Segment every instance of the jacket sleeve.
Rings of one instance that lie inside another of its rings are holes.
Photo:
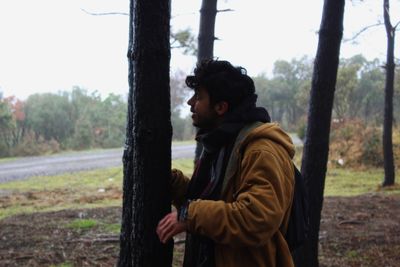
[[[285,163],[280,160],[270,152],[257,150],[251,152],[244,156],[241,165],[241,175],[239,189],[236,194],[235,200],[231,203],[227,203],[222,201],[198,200],[190,203],[188,213],[187,222],[188,230],[208,237],[221,244],[228,244],[232,246],[258,246],[263,244],[269,240],[278,230],[291,204],[293,185],[293,177],[287,174],[291,173],[290,164]],[[290,168],[285,170],[286,167]]]
[[[185,196],[190,179],[184,175],[181,171],[176,169],[172,169],[171,172],[171,191],[172,203],[177,209],[183,204],[185,200]]]

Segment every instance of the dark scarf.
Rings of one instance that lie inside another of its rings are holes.
[[[189,184],[186,196],[187,200],[199,199],[220,200],[221,189],[226,167],[237,136],[239,132],[246,124],[258,121],[263,122],[270,122],[270,118],[266,109],[255,106],[257,95],[254,94],[245,99],[241,105],[226,114],[223,123],[217,128],[210,131],[199,130],[195,140],[203,144],[203,150],[199,160],[197,161],[193,175]],[[187,233],[184,264],[183,267],[211,267],[215,266],[214,251],[214,244],[212,240],[203,236]]]

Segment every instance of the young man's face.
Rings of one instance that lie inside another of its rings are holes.
[[[191,106],[190,110],[193,114],[192,115],[192,119],[193,125],[199,128],[204,129],[212,129],[217,127],[220,117],[216,111],[215,112],[214,106],[210,104],[210,98],[208,92],[204,88],[200,87],[201,88],[195,89],[194,95],[188,100],[187,104]]]

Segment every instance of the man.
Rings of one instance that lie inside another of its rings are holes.
[[[246,73],[244,68],[232,66],[228,61],[207,60],[200,63],[194,71],[194,75],[186,77],[186,84],[194,90],[194,95],[188,102],[191,108],[193,125],[199,128],[196,140],[202,143],[204,148],[191,179],[186,178],[179,170],[172,170],[172,201],[179,211],[168,214],[158,223],[157,232],[161,242],[166,242],[178,233],[187,232],[184,262],[184,267],[212,266],[247,267],[282,267],[293,266],[291,255],[284,237],[287,227],[293,195],[294,181],[294,168],[291,160],[294,155],[294,147],[289,136],[270,120],[268,113],[264,108],[256,107],[256,95],[253,81]]]

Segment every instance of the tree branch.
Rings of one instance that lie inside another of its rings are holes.
[[[345,42],[353,41],[357,38],[363,33],[369,29],[375,27],[383,25],[383,23],[379,21],[378,23],[367,26],[363,28],[352,37],[352,38],[342,40]]]
[[[393,28],[395,30],[397,30],[398,25],[399,27],[400,22],[399,20]]]
[[[98,13],[93,13],[86,10],[82,8],[81,9],[82,11],[90,15],[97,16],[114,15],[120,15],[129,16],[129,14],[124,12],[114,12]]]
[[[221,10],[217,10],[218,13],[227,12],[231,12],[235,10],[231,9],[223,9]]]

